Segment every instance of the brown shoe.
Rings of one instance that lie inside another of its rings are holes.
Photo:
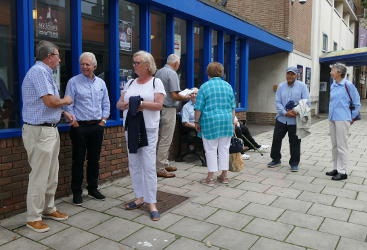
[[[172,165],[165,167],[165,170],[169,172],[172,172],[177,171],[177,167],[171,166]]]
[[[52,219],[58,221],[62,221],[68,219],[68,215],[60,212],[59,211],[55,211],[55,212],[48,214],[43,214],[43,217],[46,218]]]
[[[175,174],[173,173],[167,172],[167,171],[163,169],[164,170],[161,170],[157,171],[157,177],[170,178],[176,177],[175,176]]]
[[[40,232],[40,233],[48,231],[50,229],[48,225],[46,224],[41,220],[39,221],[28,222],[27,221],[26,226],[36,232]]]

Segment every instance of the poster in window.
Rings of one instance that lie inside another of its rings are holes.
[[[41,38],[41,37],[57,39],[59,38],[59,33],[58,20],[57,11],[54,9],[49,5],[50,6],[41,6],[37,9],[36,30],[36,36]]]
[[[311,68],[307,67],[306,66],[305,73],[305,82],[309,90],[310,90],[311,78]]]
[[[174,52],[177,56],[181,57],[181,35],[179,34],[174,34]]]
[[[297,80],[303,81],[303,66],[301,65],[297,65],[298,73]]]
[[[119,30],[119,38],[120,50],[128,51],[132,51],[132,23],[127,21],[121,20],[120,19]]]

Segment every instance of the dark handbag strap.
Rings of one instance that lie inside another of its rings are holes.
[[[347,86],[347,83],[344,84],[344,85],[348,95],[350,99],[351,104],[353,104],[353,103],[349,90]]]

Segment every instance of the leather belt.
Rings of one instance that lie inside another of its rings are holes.
[[[79,125],[95,125],[101,122],[101,120],[87,120],[83,121],[77,121]]]
[[[32,126],[40,126],[53,127],[57,127],[58,123],[50,123],[36,124],[32,124],[25,122],[24,123],[24,124]]]
[[[163,104],[163,107],[166,108],[177,108],[174,106],[168,106]]]

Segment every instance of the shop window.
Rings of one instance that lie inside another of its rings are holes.
[[[108,0],[82,0],[81,4],[82,16],[82,52],[91,52],[95,54],[97,61],[97,69],[95,70],[95,74],[105,80],[109,93],[111,93],[111,89],[109,77],[109,58],[108,56],[109,50],[108,7]]]
[[[322,37],[322,52],[327,52],[328,50],[328,36],[325,34],[323,34]]]
[[[240,40],[238,39],[237,38],[235,44],[236,48],[236,52],[235,65],[235,69],[236,75],[234,89],[235,98],[237,106],[237,107],[241,107],[240,94],[241,89],[240,86],[240,79],[241,61],[241,51]]]
[[[58,86],[61,96],[63,95],[66,87],[67,81],[72,77],[71,72],[71,56],[70,23],[70,1],[62,0],[55,1],[43,0],[34,0],[33,3],[34,35],[34,48],[36,48],[37,43],[41,40],[48,40],[58,46],[61,60],[60,64],[54,72],[54,77]]]
[[[139,14],[139,6],[136,4],[128,2],[124,0],[123,1],[119,0],[119,14],[120,18],[119,23],[119,37],[120,59],[120,88],[122,89],[125,83],[130,79],[135,78],[133,69],[132,64],[132,55],[139,50],[140,33]]]
[[[166,19],[164,14],[154,11],[152,11],[151,14],[151,52],[155,60],[158,69],[164,66],[166,62]]]
[[[194,86],[196,87],[200,87],[203,82],[204,78],[204,74],[206,74],[206,66],[205,68],[203,64],[204,52],[204,28],[201,26],[195,25],[194,28]]]
[[[212,33],[212,42],[211,53],[211,57],[210,61],[212,62],[214,61],[218,61],[218,32],[215,30],[213,30]]]
[[[16,20],[16,2],[12,0],[2,0],[0,3],[0,72],[0,129],[11,128],[15,128],[19,127],[20,118],[19,98],[20,94],[18,90],[19,89],[19,85],[17,77],[18,66],[16,50],[16,26],[15,28]]]
[[[333,50],[336,51],[338,46],[338,45],[335,41],[333,44]]]
[[[186,75],[186,69],[187,65],[186,63],[187,55],[186,34],[186,22],[183,20],[175,17],[174,22],[174,53],[179,56],[180,56],[181,60],[181,63],[178,72],[177,72],[179,76],[180,80],[180,85],[181,89],[185,89],[187,87],[186,84],[187,80]]]
[[[226,34],[224,36],[224,77],[222,78],[228,82],[230,82],[230,60],[231,42],[230,35]]]

